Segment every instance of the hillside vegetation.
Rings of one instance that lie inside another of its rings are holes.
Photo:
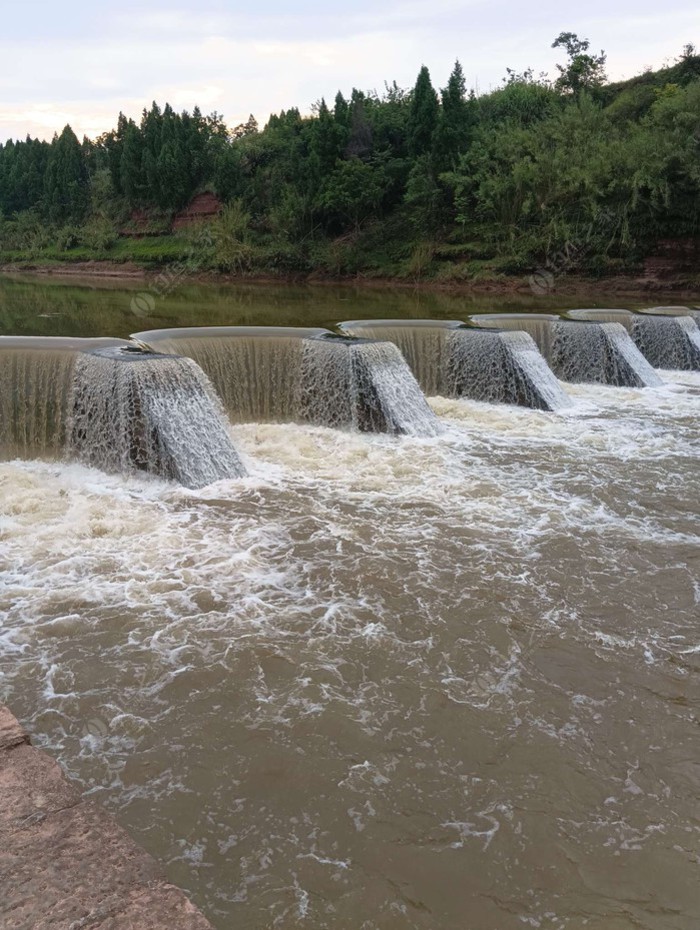
[[[424,66],[410,91],[391,83],[382,93],[357,91],[318,103],[309,117],[294,109],[273,116],[261,131],[254,118],[230,131],[219,114],[177,113],[168,105],[145,110],[139,123],[120,115],[115,129],[94,140],[78,140],[69,125],[49,143],[29,138],[0,145],[0,259],[5,262],[60,262],[100,259],[157,265],[178,262],[191,272],[211,269],[243,275],[387,277],[457,282],[543,270],[601,276],[635,271],[661,240],[697,238],[700,220],[700,58],[689,45],[674,64],[618,84],[606,81],[604,53],[593,54],[587,41],[563,32],[554,43],[564,57],[557,79],[509,70],[500,88],[479,96],[468,90],[458,61],[445,88],[436,91]],[[225,205],[218,218],[171,233],[172,217],[202,191],[213,191]]]

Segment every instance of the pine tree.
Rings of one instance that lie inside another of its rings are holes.
[[[142,195],[144,186],[142,166],[143,154],[143,144],[140,130],[133,121],[129,120],[125,128],[119,168],[120,188],[130,205],[134,206],[138,203]]]
[[[317,173],[321,179],[331,173],[340,154],[339,137],[333,116],[323,98],[319,103],[317,119],[312,122],[312,134],[310,144],[310,153]]]
[[[69,220],[78,222],[84,218],[89,200],[88,174],[83,150],[71,127],[67,125],[59,136],[54,135],[45,175],[44,192],[46,211],[50,219],[56,222]]]
[[[350,115],[350,109],[348,103],[344,97],[342,92],[338,91],[334,104],[334,117],[337,124],[345,127],[349,127]]]
[[[408,125],[408,146],[409,154],[415,158],[431,150],[439,115],[439,107],[438,98],[432,84],[428,68],[424,65],[420,70],[413,93]]]
[[[469,141],[470,123],[469,105],[466,95],[466,84],[462,67],[457,59],[446,86],[441,92],[442,105],[435,137],[435,149],[436,159],[439,170],[453,169],[456,165],[459,155],[466,150]]]

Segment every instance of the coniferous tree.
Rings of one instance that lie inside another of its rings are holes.
[[[333,112],[336,123],[341,126],[349,127],[350,117],[350,107],[342,92],[338,91],[335,99]]]
[[[129,120],[125,128],[119,168],[120,187],[129,205],[134,206],[138,203],[142,195],[144,187],[144,181],[142,168],[143,152],[143,144],[140,130],[133,121]]]
[[[463,70],[460,62],[456,61],[447,85],[441,92],[442,104],[435,139],[436,159],[440,170],[455,168],[460,154],[466,150],[469,138],[470,123],[469,104]]]
[[[55,222],[71,221],[78,222],[83,219],[87,209],[89,198],[88,175],[83,150],[71,127],[67,125],[59,136],[54,137],[46,169],[44,187],[45,209],[50,219]]]
[[[432,84],[428,68],[424,65],[420,70],[413,93],[408,124],[408,146],[409,154],[415,158],[431,150],[439,115],[439,107],[438,98]]]

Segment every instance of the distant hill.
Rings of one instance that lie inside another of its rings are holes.
[[[357,90],[316,104],[310,117],[294,109],[273,116],[262,130],[253,117],[231,130],[218,114],[180,113],[154,103],[136,123],[120,114],[115,129],[94,140],[78,140],[69,125],[49,143],[29,138],[0,145],[0,260],[17,263],[104,260],[157,264],[187,260],[196,271],[211,269],[239,275],[356,276],[463,283],[545,270],[551,279],[568,275],[692,275],[700,230],[700,57],[688,46],[675,64],[616,83],[605,80],[605,54],[593,54],[587,41],[563,32],[555,42],[565,58],[555,81],[509,70],[501,88],[479,97],[467,88],[459,61],[444,88],[435,89],[424,66],[411,90],[388,84],[382,93]]]

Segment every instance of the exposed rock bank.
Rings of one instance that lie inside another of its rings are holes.
[[[7,708],[0,705],[0,927],[4,930],[66,930],[211,930],[211,925],[179,889],[166,882],[156,861],[136,844],[106,811],[93,802],[85,801],[49,755],[30,746],[30,739]]]

